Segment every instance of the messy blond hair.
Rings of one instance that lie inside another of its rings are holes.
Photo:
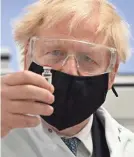
[[[72,20],[69,24],[70,31],[72,30],[71,29],[77,26],[77,24],[81,22],[82,20],[87,19],[91,20],[90,16],[91,14],[95,9],[95,5],[98,6],[99,18],[99,24],[97,28],[96,34],[104,34],[105,37],[111,46],[116,48],[121,61],[125,62],[130,53],[129,46],[129,33],[128,24],[121,18],[117,12],[115,7],[112,4],[105,0],[70,0],[72,1],[66,0],[41,0],[37,2],[28,7],[28,11],[21,19],[17,20],[17,22],[15,25],[14,29],[14,33],[15,39],[19,45],[22,51],[23,56],[24,54],[25,44],[27,43],[28,39],[35,35],[36,33],[38,28],[43,25],[45,28],[49,28],[53,26],[70,15],[73,14]],[[93,2],[96,4],[92,6]]]

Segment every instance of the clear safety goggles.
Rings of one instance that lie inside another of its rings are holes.
[[[50,67],[55,70],[62,70],[63,67],[68,63],[70,63],[70,69],[73,61],[79,75],[82,76],[94,76],[106,73],[110,73],[113,69],[115,65],[117,56],[116,49],[102,45],[78,40],[68,39],[42,38],[34,37],[30,39],[29,52],[31,59],[31,61],[33,61],[39,65],[42,66],[46,66]]]

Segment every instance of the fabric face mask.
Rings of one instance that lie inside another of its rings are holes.
[[[55,101],[52,105],[54,108],[54,113],[50,116],[41,116],[46,122],[55,127],[59,130],[63,130],[70,127],[74,126],[82,122],[96,112],[96,111],[104,102],[107,94],[108,88],[108,73],[103,74],[96,76],[75,76],[64,73],[59,71],[53,70],[51,70],[52,76],[52,84],[54,85],[55,89],[54,95],[55,97]],[[42,75],[43,71],[43,67],[39,65],[38,65],[34,62],[32,62],[29,68],[29,70],[38,74]]]

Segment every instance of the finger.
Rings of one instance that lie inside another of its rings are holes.
[[[11,101],[10,103],[10,107],[8,109],[9,111],[7,112],[18,114],[28,114],[37,115],[41,115],[50,116],[53,112],[53,107],[47,104],[37,102],[29,101]]]
[[[18,100],[16,99],[23,100],[33,100],[43,102],[48,104],[52,104],[54,101],[54,95],[50,92],[47,90],[36,86],[30,85],[21,85],[17,86],[10,86],[8,89],[8,98],[12,100]]]
[[[32,116],[17,114],[13,114],[9,117],[11,117],[10,120],[11,120],[10,123],[11,127],[14,128],[22,128],[31,127],[35,127],[40,124],[40,122],[39,118],[35,117],[37,116]]]
[[[11,86],[20,85],[29,84],[44,88],[48,90],[53,93],[54,92],[54,88],[52,84],[48,83],[48,82],[45,78],[38,74],[34,73],[30,71],[25,71],[21,72],[18,72],[6,75],[3,79],[4,83]]]
[[[3,137],[7,135],[10,131],[10,129],[9,128],[5,128],[3,129],[2,127],[1,132],[1,137]]]

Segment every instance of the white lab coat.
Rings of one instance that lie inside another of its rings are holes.
[[[2,157],[74,157],[74,156],[64,143],[57,134],[53,131],[47,129],[46,124],[45,126],[42,120],[41,124],[34,128],[18,129],[16,129],[10,132],[7,136],[2,139],[2,144],[1,142],[2,147],[1,152],[2,150]],[[134,134],[127,129],[122,126],[115,121],[103,107],[102,107],[97,110],[97,114],[105,128],[105,133],[108,146],[110,153],[110,157],[134,157]]]

